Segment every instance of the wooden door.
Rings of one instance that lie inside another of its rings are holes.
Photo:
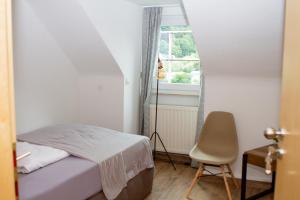
[[[14,109],[13,80],[12,63],[12,46],[11,5],[11,0],[0,0],[0,200],[15,200],[17,197],[16,193],[17,189],[15,188],[16,184],[16,179],[14,171],[14,158],[13,153],[15,150],[15,143],[16,139],[15,134]]]
[[[300,200],[300,0],[286,0],[286,12],[284,44],[283,80],[282,86],[281,119],[281,127],[287,129],[288,135],[284,137],[280,143],[280,147],[286,151],[286,152],[282,158],[278,160],[277,175],[275,190],[275,200]]]

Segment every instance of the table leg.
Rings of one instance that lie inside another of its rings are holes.
[[[273,171],[272,176],[272,184],[271,188],[274,193],[275,190],[275,186],[276,176],[276,172]]]
[[[246,198],[246,191],[247,175],[247,168],[248,156],[247,154],[243,154],[242,170],[242,174],[241,187],[241,200],[245,200]]]
[[[245,192],[246,194],[246,181],[245,182],[244,186],[242,186],[242,190],[244,187],[244,191],[241,192],[241,199],[244,200],[256,200],[260,198],[273,192],[274,192],[275,188],[275,182],[276,176],[276,172],[273,172],[272,175],[272,179],[271,188],[270,188],[266,190],[256,194],[247,198],[244,196],[246,196]],[[246,174],[245,176],[243,173],[242,177],[245,177],[245,180],[246,178]],[[242,178],[242,182],[243,184],[243,180],[244,178]],[[247,170],[246,168],[245,172]],[[244,162],[243,163],[244,165]]]

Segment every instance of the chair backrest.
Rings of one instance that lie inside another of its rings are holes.
[[[202,128],[198,144],[199,148],[203,151],[214,154],[220,155],[224,155],[237,156],[238,152],[238,144],[237,133],[234,118],[232,113],[219,111],[215,111],[210,113],[209,113]]]

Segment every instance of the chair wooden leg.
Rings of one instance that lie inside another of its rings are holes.
[[[202,176],[203,172],[204,165],[201,163],[200,163],[199,167],[191,184],[187,192],[186,197],[187,198],[188,198],[193,188],[199,179],[200,176]]]
[[[232,197],[230,189],[228,184],[226,175],[225,170],[225,165],[222,165],[220,166],[224,181],[225,184],[228,197],[229,200],[232,200]]]
[[[232,178],[232,180],[237,189],[239,189],[239,185],[233,173],[229,164],[226,165],[229,171]]]

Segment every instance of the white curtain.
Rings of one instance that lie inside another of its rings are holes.
[[[205,77],[203,73],[204,72],[201,72],[200,77],[200,88],[199,95],[198,108],[197,125],[196,132],[195,143],[197,143],[198,142],[201,130],[204,123],[204,101],[205,83]]]
[[[199,94],[198,109],[197,124],[195,140],[195,144],[197,144],[198,143],[201,132],[201,130],[205,120],[204,117],[204,106],[205,88],[205,77],[203,73],[204,72],[201,72],[200,77],[200,89]],[[198,167],[198,165],[196,161],[192,161],[191,167]]]
[[[157,65],[158,55],[159,42],[160,38],[160,30],[162,15],[162,7],[150,7],[148,8],[144,8],[143,21],[143,31],[142,54],[142,63],[141,86],[140,100],[139,111],[139,129],[141,134],[149,136],[150,120],[150,102],[152,85],[152,81],[154,70]]]

